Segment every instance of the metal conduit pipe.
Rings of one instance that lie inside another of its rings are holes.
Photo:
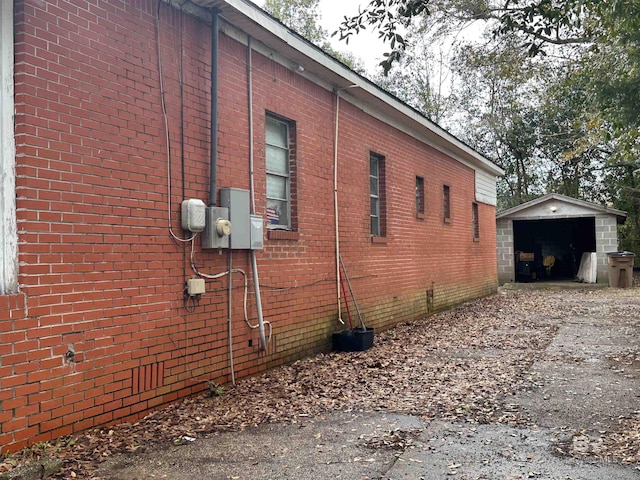
[[[236,386],[235,377],[233,351],[232,320],[232,287],[233,289],[232,280],[233,275],[232,254],[232,250],[228,248],[228,331],[229,353],[230,369],[232,385]]]
[[[336,97],[334,144],[334,206],[335,228],[335,255],[337,300],[338,320],[341,324],[345,324],[341,317],[341,296],[340,273],[340,268],[341,258],[339,236],[339,219],[338,196],[338,146],[339,124],[340,98],[340,92],[345,89],[356,88],[359,86],[354,84],[346,87],[333,89]]]
[[[341,324],[345,324],[341,317],[341,298],[340,275],[340,254],[339,231],[338,189],[338,144],[339,122],[340,90],[336,89],[335,93],[336,97],[335,127],[334,138],[334,206],[335,228],[336,279],[338,320]]]
[[[212,19],[211,36],[211,64],[210,97],[211,106],[210,117],[210,168],[209,191],[209,206],[217,206],[217,148],[218,140],[217,136],[218,110],[218,43],[219,21],[219,11],[216,7],[211,10]]]
[[[252,38],[248,35],[247,62],[248,105],[249,149],[249,164],[250,186],[251,210],[251,214],[255,214],[254,164],[253,118],[252,110],[253,106],[252,65]],[[265,334],[264,320],[263,316],[257,263],[256,252],[253,248],[250,252],[256,305],[256,309],[261,350],[266,351],[267,344]]]

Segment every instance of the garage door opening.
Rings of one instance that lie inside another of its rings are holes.
[[[513,225],[516,281],[521,282],[540,280],[573,280],[576,276],[583,252],[596,252],[595,223],[595,217],[581,217],[583,218],[538,220],[514,220]]]

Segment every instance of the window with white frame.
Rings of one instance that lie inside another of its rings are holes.
[[[386,236],[386,226],[385,221],[386,217],[385,188],[385,168],[384,157],[371,151],[370,156],[370,232],[372,237],[382,237]]]
[[[272,115],[266,115],[266,188],[267,210],[267,224],[269,229],[279,229],[292,230],[294,226],[292,222],[292,148],[293,122],[287,121]]]

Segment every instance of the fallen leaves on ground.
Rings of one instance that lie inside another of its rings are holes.
[[[382,435],[372,436],[365,439],[364,444],[367,448],[374,449],[378,449],[403,451],[412,444],[415,439],[419,436],[419,431],[408,431],[399,429],[395,429]]]
[[[607,295],[623,295],[628,291],[607,289],[596,291],[511,291],[489,297],[376,334],[374,348],[364,352],[320,354],[239,382],[220,396],[203,395],[187,399],[151,414],[139,422],[92,430],[75,438],[65,438],[49,443],[46,454],[64,460],[64,470],[57,478],[79,477],[89,479],[102,460],[116,453],[138,451],[158,442],[186,443],[209,433],[236,430],[271,422],[297,422],[300,418],[330,411],[381,411],[418,415],[426,419],[439,418],[469,422],[526,425],[528,420],[517,406],[508,402],[509,394],[536,387],[542,380],[531,377],[529,370],[535,359],[540,357],[556,332],[558,319],[580,314],[611,313]],[[602,447],[606,455],[637,462],[640,445],[640,416],[624,421],[619,431],[606,438]],[[629,310],[617,304],[615,314],[625,321],[637,321],[638,304],[630,301]],[[373,440],[393,447],[412,439],[392,431],[387,438]],[[30,449],[11,457],[8,469],[28,459]]]

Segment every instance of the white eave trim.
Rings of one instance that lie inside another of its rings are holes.
[[[273,18],[253,3],[243,0],[191,0],[196,4],[205,8],[220,8],[223,17],[231,16],[230,12],[225,12],[225,6],[230,7],[261,29],[301,54],[307,59],[332,72],[337,78],[334,87],[339,89],[355,86],[359,88],[349,88],[349,96],[370,105],[374,109],[380,108],[371,104],[371,97],[392,110],[399,113],[405,118],[404,122],[412,129],[425,129],[424,135],[430,138],[429,144],[440,150],[451,154],[458,160],[463,159],[476,167],[496,176],[502,176],[506,172],[469,146],[406,104],[355,72]],[[260,41],[266,41],[254,32],[247,32]],[[227,18],[231,23],[235,23],[233,18]],[[241,24],[236,28],[244,28]]]
[[[0,240],[0,294],[16,293],[18,288],[17,279],[17,241],[15,171],[14,105],[14,25],[13,0],[0,0]]]
[[[516,214],[546,202],[553,200],[582,207],[592,210],[594,214],[603,214],[614,215],[621,218],[626,218],[627,213],[624,211],[596,204],[555,193],[551,193],[517,206],[508,209],[498,213],[496,216],[497,219],[506,218],[518,219]]]

